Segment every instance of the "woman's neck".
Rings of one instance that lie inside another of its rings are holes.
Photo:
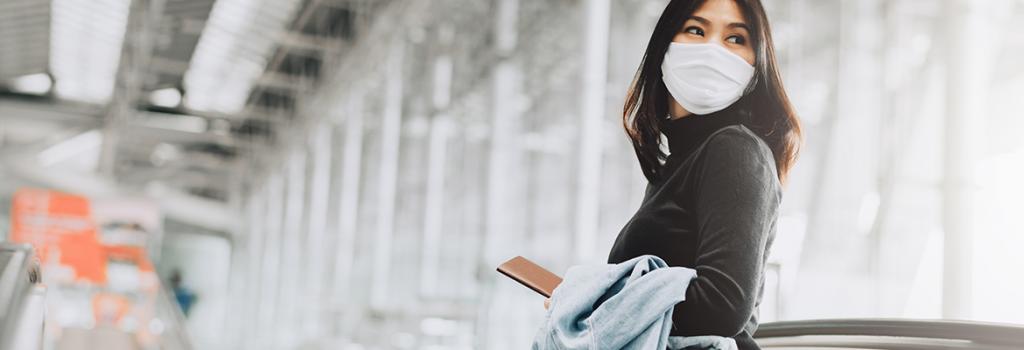
[[[671,119],[674,120],[686,117],[694,115],[688,111],[679,104],[678,102],[671,98],[669,98],[669,114]]]

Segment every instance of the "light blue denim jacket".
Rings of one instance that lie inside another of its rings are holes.
[[[545,321],[536,334],[532,348],[536,350],[568,350],[583,349],[594,350],[616,349],[636,350],[693,349],[736,350],[735,341],[730,338],[715,336],[670,337],[673,307],[684,299],[690,280],[696,277],[696,270],[683,267],[669,267],[661,258],[651,255],[643,255],[618,264],[588,265],[573,266],[567,272],[562,283],[554,290]]]

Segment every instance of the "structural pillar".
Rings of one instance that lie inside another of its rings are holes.
[[[942,223],[944,233],[942,314],[944,318],[957,319],[971,318],[972,307],[973,269],[972,219],[974,214],[973,195],[976,189],[973,173],[975,169],[974,161],[978,155],[978,126],[984,116],[984,97],[988,86],[983,66],[988,58],[984,36],[985,34],[984,1],[964,0],[947,0],[944,36],[946,64],[946,108],[944,144]]]
[[[607,80],[607,65],[609,30],[610,0],[588,0],[583,3],[583,55],[582,59],[579,137],[577,189],[576,202],[575,230],[573,250],[575,262],[589,262],[596,254],[596,237],[598,237],[600,202],[600,179],[602,155],[602,123],[605,113],[605,88]]]

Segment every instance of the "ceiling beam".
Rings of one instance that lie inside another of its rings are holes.
[[[72,123],[76,125],[89,126],[95,126],[102,121],[102,107],[94,105],[41,98],[35,99],[0,95],[0,120],[30,118]]]
[[[26,181],[62,191],[74,193],[90,197],[129,196],[145,196],[158,202],[164,215],[173,219],[221,232],[233,233],[237,228],[234,218],[238,216],[228,204],[195,196],[166,186],[151,186],[141,191],[120,186],[109,179],[96,174],[83,172],[75,173],[66,170],[54,171],[37,163],[34,156],[27,155],[5,158],[1,160],[10,172]]]
[[[150,58],[149,67],[148,67],[150,71],[172,75],[183,75],[188,70],[190,63],[188,62],[155,55]]]
[[[337,54],[341,52],[344,45],[342,41],[337,38],[311,35],[293,31],[285,31],[280,36],[278,42],[281,47],[291,53],[299,53],[304,52],[316,54],[331,55]]]
[[[279,72],[264,72],[262,76],[254,83],[258,86],[269,88],[274,88],[294,91],[297,92],[308,92],[315,88],[315,77],[310,77],[286,74]]]
[[[291,30],[300,30],[312,16],[315,11],[324,0],[310,0],[305,7],[300,10],[290,30],[286,32],[285,38],[290,40],[286,40],[295,45],[309,46],[310,43],[316,43],[315,40],[306,40],[306,38],[292,35]],[[250,97],[260,92],[261,88],[269,87],[266,85],[260,83],[266,83],[263,78],[268,75],[272,75],[279,68],[288,52],[286,45],[282,44],[285,41],[278,41],[279,48],[273,55],[267,65],[263,73],[249,93]],[[277,80],[272,77],[270,81]]]

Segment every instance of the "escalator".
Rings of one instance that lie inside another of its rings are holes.
[[[68,312],[92,314],[92,308],[77,306],[68,302],[68,296],[81,290],[61,288],[49,291],[57,294],[47,297],[47,289],[42,283],[42,270],[30,244],[0,243],[0,350],[36,350],[45,349],[68,350],[100,349],[123,350],[188,350],[193,348],[184,327],[185,318],[166,290],[161,287],[156,292],[152,300],[154,313],[142,324],[145,328],[144,332],[127,330],[114,324],[96,323],[90,326],[60,324],[62,315]],[[47,308],[51,311],[48,317]]]

